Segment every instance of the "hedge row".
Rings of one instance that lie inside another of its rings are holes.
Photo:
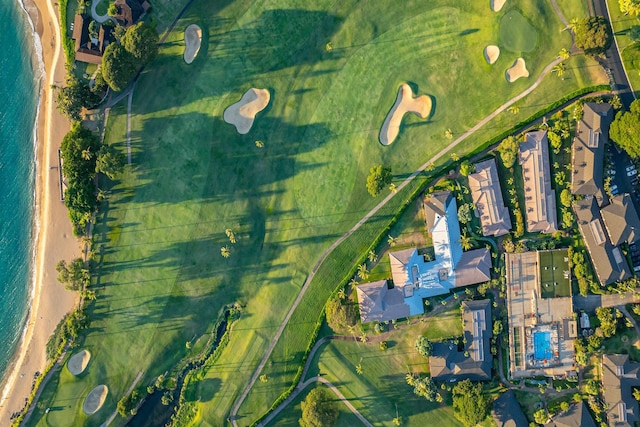
[[[67,13],[68,0],[59,0],[59,5],[60,21],[62,40],[62,46],[65,52],[66,62],[68,65],[72,64],[75,59],[75,47],[74,42],[68,35],[68,30]]]

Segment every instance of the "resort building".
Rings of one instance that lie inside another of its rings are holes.
[[[506,254],[506,279],[510,361],[510,373],[513,378],[519,378],[537,376],[562,377],[575,375],[573,340],[577,337],[577,323],[573,318],[568,250],[544,251]]]
[[[141,1],[137,0],[116,0],[114,4],[116,8],[117,12],[113,17],[118,23],[120,25],[126,28],[130,27],[135,23],[147,12],[151,5],[145,0]]]
[[[583,104],[583,117],[578,123],[572,146],[572,162],[571,191],[573,195],[594,196],[597,200],[599,206],[606,201],[603,183],[604,155],[604,144],[608,141],[609,127],[613,119],[613,110],[610,104],[604,103],[598,104],[591,102]]]
[[[522,167],[522,171],[524,183],[526,224],[527,232],[553,233],[557,231],[557,221],[556,196],[551,184],[547,133],[545,130],[526,133],[524,142],[520,144],[519,155],[519,163]]]
[[[612,245],[619,245],[624,242],[630,243],[634,243],[640,240],[640,220],[632,199],[630,195],[626,193],[625,194],[617,195],[610,199],[610,204],[600,209],[602,218],[609,235]]]
[[[601,212],[594,198],[587,198],[574,203],[574,209],[579,229],[588,251],[598,279],[602,286],[621,280],[625,280],[631,277],[630,269],[626,258],[618,246],[613,244],[602,220]],[[619,206],[616,202],[616,206],[607,210],[607,215],[614,231],[614,237],[618,240],[633,231],[623,227],[619,224],[613,225]]]
[[[482,233],[486,236],[501,236],[508,233],[511,228],[511,222],[508,210],[504,204],[497,172],[497,168],[495,159],[491,159],[475,164],[476,172],[468,176],[469,186],[476,212],[475,213],[480,220],[482,228]]]
[[[361,319],[363,323],[374,321],[385,321],[424,313],[423,299],[448,293],[451,289],[489,281],[492,264],[490,250],[485,248],[463,252],[460,241],[460,232],[455,199],[449,191],[433,193],[425,201],[425,212],[428,229],[432,238],[436,260],[428,261],[419,249],[413,248],[389,253],[393,284],[382,281],[360,284],[357,288]]]
[[[602,392],[609,426],[633,426],[640,422],[640,415],[638,401],[633,397],[632,388],[636,387],[640,387],[640,364],[630,362],[627,354],[606,354],[602,356]]]
[[[508,389],[493,402],[492,416],[497,427],[528,427],[529,423],[516,398],[514,390]]]
[[[461,306],[462,310],[463,332],[465,345],[463,349],[459,349],[456,343],[433,343],[432,355],[429,359],[430,374],[433,381],[445,381],[469,379],[479,381],[491,379],[491,372],[493,359],[490,349],[490,340],[492,336],[491,305],[490,299],[475,301],[464,301]]]
[[[72,38],[75,42],[75,58],[77,61],[95,64],[102,64],[102,56],[106,47],[112,40],[111,27],[106,27],[100,24],[93,24],[98,27],[97,34],[91,34],[89,30],[89,24],[94,21],[89,16],[75,14]]]
[[[550,427],[597,427],[586,405],[583,401],[581,401],[570,406],[569,410],[558,414],[552,418],[551,422],[544,425]]]

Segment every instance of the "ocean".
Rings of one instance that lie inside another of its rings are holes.
[[[29,292],[32,284],[33,254],[33,242],[35,235],[34,213],[35,155],[34,148],[35,134],[34,129],[38,106],[39,62],[36,58],[33,31],[27,15],[18,0],[0,0],[0,45],[2,49],[0,56],[0,343],[0,379],[5,372],[18,343],[25,325]]]

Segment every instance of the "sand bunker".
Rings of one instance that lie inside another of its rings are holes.
[[[501,10],[506,2],[506,0],[491,0],[491,10],[495,12],[497,12]]]
[[[86,350],[82,350],[71,357],[68,362],[67,365],[68,370],[75,376],[80,375],[86,368],[91,358],[90,352]]]
[[[485,59],[488,64],[494,64],[497,60],[500,54],[500,50],[498,46],[493,45],[489,45],[485,47],[484,51],[484,55]]]
[[[422,118],[427,118],[431,111],[432,103],[431,98],[425,95],[414,98],[412,90],[409,85],[405,83],[400,86],[396,100],[393,106],[386,117],[381,128],[379,138],[380,142],[384,145],[389,145],[395,140],[399,133],[401,123],[405,113],[410,112],[415,114]]]
[[[270,98],[270,92],[266,89],[261,89],[251,88],[246,92],[238,102],[233,104],[226,109],[223,115],[224,121],[235,126],[239,134],[247,134],[252,127],[256,114],[263,110],[269,104]]]
[[[522,58],[518,58],[514,63],[511,68],[506,71],[506,77],[507,81],[511,83],[522,77],[529,77],[529,72],[526,67],[525,60]]]
[[[190,24],[185,30],[184,38],[185,40],[185,44],[184,59],[187,64],[191,64],[196,57],[200,49],[202,38],[202,31],[200,27],[195,24]]]
[[[83,410],[87,415],[91,415],[97,412],[101,408],[105,401],[108,394],[108,387],[105,385],[99,385],[89,392],[85,399],[83,403]]]

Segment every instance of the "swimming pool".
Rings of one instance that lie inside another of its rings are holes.
[[[553,359],[553,354],[551,346],[551,332],[536,332],[533,334],[534,348],[534,358],[540,360],[549,359]]]

